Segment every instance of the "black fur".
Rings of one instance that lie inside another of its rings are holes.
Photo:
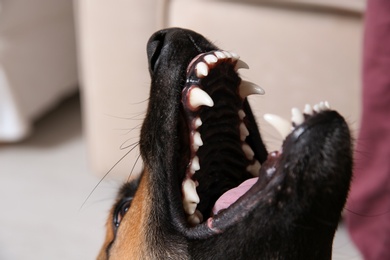
[[[150,99],[147,114],[142,127],[140,145],[141,155],[149,172],[150,192],[152,209],[150,214],[147,238],[150,255],[157,259],[331,259],[333,237],[347,196],[352,170],[351,139],[348,127],[343,118],[336,111],[324,111],[309,118],[284,141],[280,157],[276,159],[269,156],[262,141],[248,102],[244,101],[244,108],[249,126],[250,136],[247,141],[255,152],[255,158],[261,162],[264,167],[261,171],[258,185],[249,191],[249,195],[241,200],[226,213],[214,218],[211,230],[205,223],[192,228],[187,224],[182,207],[181,188],[186,166],[190,157],[188,146],[188,127],[185,122],[181,100],[181,92],[186,80],[186,69],[190,61],[199,54],[219,49],[202,36],[192,31],[176,28],[158,31],[149,40],[147,49],[151,79]],[[275,166],[276,170],[272,177],[266,177],[265,168]],[[122,190],[122,197],[129,196]]]

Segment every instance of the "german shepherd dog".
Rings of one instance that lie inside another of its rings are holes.
[[[331,259],[333,239],[348,192],[352,171],[352,143],[349,129],[344,119],[326,103],[305,107],[304,111],[293,109],[292,122],[273,115],[267,115],[265,119],[286,136],[279,151],[268,153],[262,140],[249,104],[246,97],[251,94],[262,94],[263,90],[255,84],[242,80],[236,70],[248,67],[236,54],[220,50],[202,36],[192,31],[179,28],[172,28],[159,31],[152,35],[147,45],[147,51],[151,81],[150,98],[146,116],[141,129],[140,148],[144,168],[139,178],[122,186],[108,220],[106,239],[97,259],[325,259]]]

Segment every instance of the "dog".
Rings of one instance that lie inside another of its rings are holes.
[[[241,79],[237,71],[248,67],[236,54],[221,50],[198,33],[183,28],[169,28],[154,33],[148,41],[147,52],[151,82],[149,106],[142,126],[139,145],[144,168],[139,178],[124,185],[119,192],[117,200],[110,213],[107,225],[107,236],[97,259],[321,259],[331,259],[333,239],[348,192],[352,173],[352,142],[348,125],[339,113],[331,109],[326,101],[314,106],[306,106],[303,113],[295,108],[291,122],[274,115],[265,115],[266,120],[285,136],[281,150],[269,153],[266,149],[247,98],[251,94],[264,94],[259,86]]]

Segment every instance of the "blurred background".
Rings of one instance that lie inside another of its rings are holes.
[[[282,140],[262,119],[263,113],[274,113],[290,119],[290,109],[326,100],[346,117],[355,135],[359,127],[360,111],[362,25],[365,7],[365,0],[240,0],[148,0],[144,1],[126,0],[76,0],[72,1],[54,0],[0,0],[0,259],[94,259],[104,238],[104,224],[118,187],[142,168],[138,150],[132,148],[138,137],[149,94],[149,79],[146,57],[146,43],[151,34],[160,28],[176,26],[192,29],[204,35],[222,49],[237,52],[251,69],[241,72],[244,79],[255,82],[265,89],[266,96],[249,97],[269,150],[278,149]],[[334,248],[334,259],[361,259],[341,223]]]

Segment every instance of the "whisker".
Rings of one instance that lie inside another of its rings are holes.
[[[367,214],[359,213],[356,211],[349,209],[345,207],[345,210],[351,213],[360,217],[371,218],[378,217],[386,215],[390,213],[390,210],[388,210],[381,212],[371,214]]]
[[[134,169],[137,164],[139,159],[140,159],[141,155],[139,153],[137,157],[137,158],[132,168],[128,177],[127,181],[128,183],[132,175]]]
[[[142,124],[139,124],[133,127],[134,128],[126,129],[117,129],[122,131],[126,131],[124,130],[128,131],[122,135],[126,135],[129,134],[133,131],[139,129],[141,129]]]
[[[137,113],[133,116],[129,117],[116,116],[116,115],[105,114],[106,116],[119,119],[128,120],[143,120],[146,113],[146,111],[144,111],[142,112]],[[140,117],[141,117],[142,115],[142,118],[137,118]]]
[[[126,143],[127,145],[127,142],[133,139],[140,139],[137,137],[133,137],[131,138],[130,138],[123,143],[119,148],[121,149],[119,150],[124,150],[128,148],[135,146],[133,145],[138,145],[139,143],[139,141],[133,143],[125,146]]]
[[[137,147],[137,145],[136,145],[133,147],[120,158],[104,175],[94,187],[82,204],[79,209],[79,211],[80,211],[92,195],[97,188],[108,175],[121,161]]]
[[[131,103],[131,105],[136,105],[144,103],[148,101],[149,101],[150,98],[149,97],[147,98],[146,99],[135,103]]]

